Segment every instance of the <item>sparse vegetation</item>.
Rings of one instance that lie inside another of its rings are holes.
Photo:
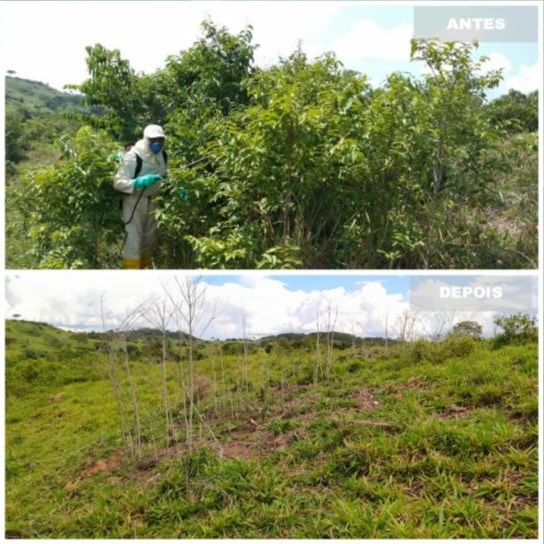
[[[329,372],[314,379],[316,337],[294,335],[260,341],[240,340],[241,349],[224,349],[230,342],[191,340],[200,357],[193,360],[192,398],[182,395],[190,371],[187,339],[169,332],[165,352],[161,329],[126,334],[121,347],[118,334],[72,334],[40,323],[6,321],[6,538],[419,538],[536,539],[538,535],[538,361],[536,340],[495,345],[493,340],[453,334],[441,341],[383,342],[351,338],[343,350],[332,348]],[[118,364],[117,397],[112,386],[109,350],[115,342],[129,358]],[[134,400],[138,408],[138,422],[134,417]]]

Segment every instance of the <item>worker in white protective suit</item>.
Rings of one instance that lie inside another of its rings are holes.
[[[143,137],[125,153],[120,166],[115,176],[113,185],[115,189],[125,194],[123,201],[122,214],[126,235],[123,251],[123,268],[132,269],[151,268],[153,264],[153,252],[156,242],[156,225],[154,197],[160,192],[161,180],[166,176],[167,162],[167,157],[164,147],[166,137],[162,128],[158,125],[148,125],[144,130]]]

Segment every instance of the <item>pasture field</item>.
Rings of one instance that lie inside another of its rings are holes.
[[[318,347],[311,337],[298,342],[271,338],[266,344],[237,341],[196,341],[191,350],[168,338],[165,358],[160,339],[129,339],[117,353],[101,336],[69,333],[42,324],[8,321],[6,325],[6,444],[5,537],[10,538],[448,538],[538,539],[538,368],[537,343],[498,346],[490,340],[451,337],[439,342],[334,344]]]

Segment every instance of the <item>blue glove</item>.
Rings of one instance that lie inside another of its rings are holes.
[[[139,176],[133,180],[133,186],[136,190],[140,190],[151,186],[158,181],[162,179],[162,176],[157,174],[146,174],[148,175]]]

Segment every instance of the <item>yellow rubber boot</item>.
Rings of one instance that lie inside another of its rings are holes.
[[[123,269],[140,269],[141,267],[141,259],[133,258],[124,258],[123,261],[123,266],[122,264]]]
[[[143,252],[141,256],[140,264],[140,268],[143,269],[149,269],[153,268],[153,263],[152,254],[149,252]]]

